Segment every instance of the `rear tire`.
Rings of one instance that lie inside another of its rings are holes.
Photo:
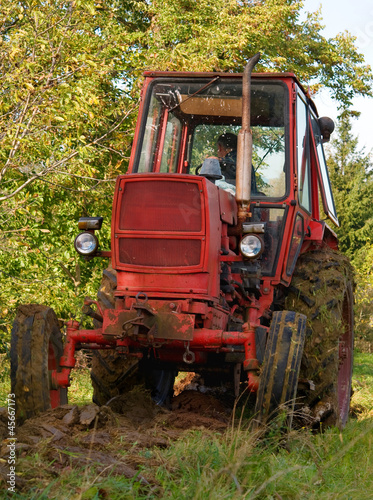
[[[114,349],[108,349],[106,350],[97,350],[93,351],[91,367],[91,378],[93,389],[93,402],[100,406],[104,405],[113,398],[131,390],[138,382],[138,360],[135,358],[126,357],[117,353]]]
[[[119,353],[115,349],[93,350],[91,366],[91,377],[93,389],[93,402],[99,405],[104,405],[113,398],[114,398],[132,390],[137,385],[143,385],[151,391],[152,398],[156,404],[161,405],[167,404],[172,394],[175,374],[172,370],[153,368],[151,362],[141,361],[134,357],[124,355]],[[111,265],[103,272],[102,281],[97,295],[98,301],[102,309],[114,308],[114,294],[117,285],[116,272]],[[94,319],[96,327],[103,326]]]
[[[343,428],[348,418],[350,402],[353,358],[353,271],[348,259],[338,252],[326,248],[309,252],[299,258],[285,305],[287,309],[291,308],[306,315],[308,319],[308,330],[300,372],[299,396],[302,398],[301,419],[302,426],[308,421],[313,427],[336,425]]]
[[[291,427],[298,383],[298,376],[303,352],[306,330],[306,316],[292,311],[277,311],[273,315],[268,337],[257,396],[255,410],[256,420],[263,425],[268,419],[273,417],[279,411],[286,409],[287,415],[287,427]]]
[[[91,378],[93,389],[93,402],[99,405],[105,405],[108,401],[132,388],[135,382],[138,369],[138,360],[135,358],[129,358],[120,354],[114,349],[107,349],[103,350],[94,350],[92,354],[91,369]],[[110,264],[107,269],[103,270],[103,275],[99,289],[97,293],[97,298],[102,310],[111,309],[115,307],[114,295],[117,285],[117,274]],[[94,319],[94,327],[99,328],[103,324]]]
[[[39,413],[51,408],[67,403],[67,388],[60,388],[54,391],[50,387],[50,371],[58,368],[63,351],[62,338],[57,317],[52,309],[46,306],[34,304],[19,306],[13,326],[11,337],[11,347],[10,351],[11,363],[11,390],[16,400],[16,418],[21,421],[35,416]]]

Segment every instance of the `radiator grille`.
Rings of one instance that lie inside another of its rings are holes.
[[[124,230],[149,231],[168,231],[197,232],[201,231],[201,198],[198,185],[194,183],[178,182],[169,180],[165,181],[150,181],[127,182],[124,189],[123,200],[120,215],[120,222],[119,229]]]
[[[169,179],[143,179],[127,180],[122,183],[122,195],[120,199],[118,230],[116,230],[118,263],[125,266],[138,267],[167,268],[196,267],[202,265],[201,259],[204,251],[205,227],[202,203],[201,183]]]
[[[174,267],[195,266],[200,263],[201,241],[197,239],[191,240],[180,239],[128,238],[121,238],[119,244],[119,259],[121,263],[140,266],[163,267]]]

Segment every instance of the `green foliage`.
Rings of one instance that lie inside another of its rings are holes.
[[[373,179],[372,166],[369,154],[358,149],[358,139],[352,136],[351,129],[351,121],[355,114],[345,109],[340,116],[340,120],[329,150],[328,164],[331,181],[341,227],[337,230],[341,250],[352,258],[356,257],[356,253],[370,241],[373,228],[373,206],[371,202],[371,195],[373,188]]]
[[[346,32],[328,40],[321,35],[320,12],[310,14],[301,22],[302,1],[296,0],[259,0],[255,1],[217,0],[188,1],[84,0],[70,1],[2,0],[0,10],[0,337],[8,341],[12,319],[18,303],[47,302],[62,319],[78,315],[83,296],[95,294],[104,262],[96,260],[87,263],[80,260],[73,249],[77,218],[84,215],[102,215],[106,221],[100,235],[102,248],[110,248],[109,237],[113,183],[117,175],[127,170],[139,94],[139,82],[144,69],[211,71],[241,71],[249,57],[259,50],[263,53],[258,70],[277,71],[294,71],[306,84],[329,87],[340,102],[346,105],[355,94],[371,94],[372,74],[355,48],[353,39]]]
[[[205,70],[232,71],[242,70],[248,58],[257,52],[261,52],[262,58],[256,69],[262,70],[295,72],[304,83],[317,83],[316,87],[325,86],[331,89],[336,98],[347,104],[355,93],[370,93],[371,74],[369,67],[365,66],[362,55],[358,53],[354,44],[354,38],[347,32],[339,34],[335,38],[327,39],[321,35],[322,23],[320,12],[308,13],[305,20],[301,22],[300,15],[304,3],[298,0],[265,0],[247,1],[225,0],[203,0],[196,2],[185,0],[178,2],[167,0],[149,2],[149,15],[151,22],[149,30],[142,36],[148,50],[146,64],[148,68],[201,71]]]
[[[68,391],[68,398],[69,404],[74,405],[79,405],[90,404],[92,401],[93,388],[92,387],[89,367],[81,368],[72,370],[71,379],[71,385]]]
[[[358,139],[351,134],[351,120],[359,115],[347,110],[342,112],[335,136],[332,141],[329,150],[328,165],[340,226],[336,230],[339,240],[340,249],[351,258],[356,271],[357,282],[355,315],[357,335],[367,340],[373,341],[373,325],[371,319],[371,306],[373,298],[373,269],[372,265],[373,249],[373,243],[371,239],[373,228],[373,205],[371,201],[371,197],[373,190],[373,174],[370,156],[363,151],[358,150]]]
[[[18,304],[32,302],[49,303],[63,319],[78,313],[84,295],[95,295],[104,262],[82,263],[74,251],[73,242],[77,233],[76,220],[83,215],[105,215],[105,225],[100,235],[101,247],[109,248],[110,214],[114,180],[126,167],[137,99],[130,89],[120,88],[115,82],[124,72],[127,29],[114,17],[112,11],[93,1],[77,2],[42,2],[36,1],[14,2],[5,0],[2,5],[0,76],[1,87],[0,116],[1,139],[0,158],[0,236],[1,240],[0,263],[0,326],[9,332],[11,319]]]

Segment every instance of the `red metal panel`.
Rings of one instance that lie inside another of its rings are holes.
[[[119,230],[148,231],[169,231],[198,232],[202,230],[200,189],[197,183],[187,182],[181,182],[169,179],[156,181],[152,180],[143,180],[139,182],[125,182],[119,218]]]
[[[231,225],[237,225],[237,204],[233,195],[223,189],[219,189],[220,214],[221,220]]]
[[[140,291],[164,297],[167,293],[178,297],[182,294],[204,295],[206,299],[217,301],[220,295],[219,271],[220,267],[219,257],[221,245],[221,225],[219,197],[219,189],[206,179],[189,175],[148,173],[121,176],[117,184],[113,212],[112,255],[113,268],[119,270],[117,291],[123,294],[135,294]],[[142,202],[143,196],[148,198],[143,207]],[[144,184],[147,190],[142,191]]]
[[[148,237],[138,238],[119,238],[119,260],[121,263],[139,266],[162,267],[187,267],[200,265],[201,255],[201,239],[190,239],[152,238]]]
[[[116,197],[113,213],[114,221],[112,243],[114,248],[113,257],[113,265],[118,269],[131,271],[136,269],[139,273],[148,272],[168,272],[187,273],[201,271],[205,264],[206,228],[202,180],[193,176],[149,173],[122,176],[117,189],[119,193]]]
[[[186,273],[162,274],[155,268],[147,273],[132,272],[124,271],[118,272],[117,277],[117,295],[129,294],[136,295],[140,290],[150,296],[158,296],[175,297],[182,296],[193,297],[193,294],[200,295],[209,295],[209,299],[212,299],[209,293],[209,275],[206,273]]]
[[[152,338],[148,340],[150,344],[156,339],[177,340],[188,341],[193,340],[194,324],[194,316],[190,314],[181,314],[174,312],[158,312],[152,317],[148,318],[148,326],[152,327],[150,331]],[[118,310],[108,309],[104,311],[103,320],[103,335],[108,335],[119,336],[122,334],[124,339],[127,336],[131,337],[137,325],[147,323],[147,318],[141,321],[136,310]],[[146,341],[142,340],[143,344]]]

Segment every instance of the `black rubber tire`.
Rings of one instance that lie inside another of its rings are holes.
[[[93,402],[99,405],[105,405],[114,398],[132,390],[135,386],[142,385],[149,391],[154,402],[158,405],[168,405],[173,394],[173,389],[176,373],[174,370],[153,367],[151,361],[139,361],[135,358],[118,354],[115,350],[110,349],[108,350],[94,351],[92,361],[91,376],[92,384],[94,389]]]
[[[296,396],[297,392],[299,371],[302,358],[306,332],[306,316],[292,311],[276,311],[273,315],[269,331],[260,378],[255,409],[255,418],[257,423],[264,424],[276,415],[278,411],[286,409],[287,427],[291,427]]]
[[[115,349],[108,349],[104,350],[94,350],[92,354],[91,369],[91,378],[93,389],[93,402],[99,405],[104,405],[113,398],[120,395],[125,392],[127,388],[131,389],[136,379],[138,360],[135,358],[128,358],[120,354]],[[107,269],[103,270],[103,275],[99,289],[97,293],[97,298],[102,310],[114,308],[114,294],[117,284],[116,272],[110,264]],[[103,325],[95,319],[94,324],[97,329]]]
[[[16,417],[19,422],[36,415],[52,407],[56,407],[63,404],[67,404],[67,388],[60,388],[54,391],[50,387],[50,370],[59,369],[59,363],[63,350],[62,337],[57,317],[52,309],[46,306],[35,304],[19,306],[12,328],[10,356],[11,360],[11,392],[15,394],[16,406]]]
[[[115,350],[111,349],[105,350],[97,350],[93,351],[91,367],[91,378],[93,389],[93,402],[101,406],[106,404],[109,400],[130,390],[141,381],[138,380],[138,359],[118,354]]]
[[[338,426],[342,428],[347,422],[350,404],[353,355],[353,272],[348,258],[328,247],[306,253],[299,258],[285,304],[286,309],[291,308],[306,315],[308,319],[308,329],[299,378],[300,380],[298,395],[301,399],[302,404],[299,412],[301,425],[309,424],[314,427]]]
[[[175,378],[175,374],[172,370],[153,368],[151,362],[148,363],[143,361],[139,362],[137,358],[123,355],[112,349],[93,351],[91,366],[91,378],[93,389],[93,402],[99,405],[104,405],[113,398],[130,391],[137,385],[143,385],[151,391],[152,397],[156,404],[163,405],[167,404],[173,391],[173,387]],[[114,293],[117,285],[116,276],[116,272],[111,265],[103,272],[102,281],[97,295],[98,301],[102,309],[114,308]],[[95,327],[102,326],[95,320]]]

